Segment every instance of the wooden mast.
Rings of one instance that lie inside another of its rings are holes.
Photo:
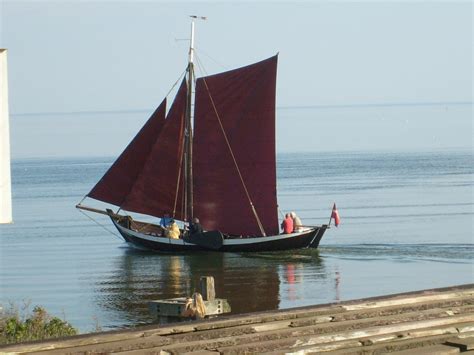
[[[187,70],[188,76],[188,87],[186,107],[185,120],[185,172],[184,176],[185,186],[185,210],[184,219],[191,222],[193,217],[193,189],[192,152],[193,131],[192,126],[192,105],[193,83],[194,66],[193,62],[194,56],[194,20],[197,16],[189,16],[192,18],[191,25],[191,33],[189,55],[188,66]]]

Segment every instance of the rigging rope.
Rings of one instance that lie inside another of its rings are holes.
[[[203,54],[212,61],[224,70],[226,71],[231,69],[230,68],[218,61],[200,48],[195,47],[194,49],[194,53],[196,57],[196,52],[198,51]]]
[[[285,220],[285,216],[277,204],[278,213],[279,212],[283,220],[284,218]]]
[[[89,196],[87,195],[85,195],[78,204],[79,205],[81,205],[84,200]]]
[[[185,74],[187,69],[185,69],[180,75],[177,80],[172,86],[171,88],[165,96],[167,98],[176,86],[180,81]],[[81,200],[78,204],[78,205],[82,204],[82,203],[88,196],[88,194],[86,194]],[[118,206],[120,207],[117,213],[120,211],[121,207],[122,206]],[[116,162],[114,160],[114,162],[111,166]],[[107,171],[108,173],[108,170]]]
[[[256,219],[258,225],[263,236],[266,236],[266,234],[257,212],[254,206],[247,188],[239,168],[235,157],[229,141],[216,107],[205,78],[206,77],[201,77],[204,83],[214,111],[218,120],[218,122],[224,137],[226,143],[237,171],[239,177],[252,210]],[[196,54],[197,63],[198,62],[198,67],[202,68],[202,66],[199,59]]]
[[[80,212],[99,226],[105,230],[109,233],[117,237],[121,240],[123,239],[117,234],[107,228],[103,225],[101,224],[97,221],[84,212],[83,210],[79,209]]]
[[[181,74],[178,79],[173,85],[166,95],[165,97],[167,98],[172,91],[181,80],[185,74],[187,70],[186,68]]]
[[[203,74],[206,76],[208,76],[208,74],[203,65],[199,57],[196,52],[195,50],[195,57],[197,61],[198,66]],[[196,82],[196,75],[194,78]]]
[[[175,195],[175,199],[173,209],[173,218],[175,218],[175,216],[177,204],[179,189],[179,183],[181,175],[182,168],[184,155],[184,141],[183,139],[182,146],[182,150],[183,154],[181,154],[181,158],[179,164],[179,168],[178,172],[176,188]]]

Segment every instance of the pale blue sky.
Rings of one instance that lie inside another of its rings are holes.
[[[116,155],[125,147],[185,68],[188,42],[175,40],[189,37],[189,14],[206,15],[208,20],[196,24],[196,48],[208,74],[245,65],[280,53],[277,86],[278,123],[278,151],[373,150],[472,148],[473,2],[336,2],[332,1],[284,2],[211,2],[27,1],[2,1],[0,9],[0,47],[9,48],[9,67],[12,157],[56,156]],[[382,106],[360,107],[369,104],[402,104],[407,103],[437,103],[433,106]],[[333,105],[357,105],[349,108],[321,107]],[[287,107],[320,107],[316,109],[294,110]],[[109,113],[69,114],[93,111],[114,111]],[[119,111],[134,111],[126,115]]]

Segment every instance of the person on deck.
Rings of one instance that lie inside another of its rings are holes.
[[[283,234],[288,234],[293,233],[293,219],[292,219],[290,214],[288,212],[285,216],[285,218],[282,223],[281,226],[283,230]]]
[[[201,233],[203,232],[203,229],[201,224],[200,223],[199,219],[195,217],[190,224],[189,229],[190,235]]]
[[[303,228],[303,226],[301,220],[296,214],[295,212],[291,212],[290,215],[293,221],[293,232],[300,232]]]
[[[169,224],[165,231],[165,234],[168,238],[173,239],[179,239],[180,233],[179,227],[178,226],[176,222],[172,219],[171,219]]]
[[[160,222],[160,226],[164,228],[165,229],[169,226],[172,220],[172,218],[170,218],[169,214],[165,213],[163,217],[161,218]]]

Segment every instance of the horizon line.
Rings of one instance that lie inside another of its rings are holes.
[[[277,106],[276,110],[299,109],[327,109],[350,108],[358,109],[359,108],[392,107],[405,107],[428,106],[460,106],[473,105],[474,101],[447,101],[431,102],[395,102],[373,103],[332,104],[302,105]],[[100,114],[120,114],[143,113],[148,113],[153,109],[124,109],[122,110],[88,110],[78,111],[36,112],[10,113],[10,116],[22,117],[33,116],[52,116],[67,115]]]
[[[276,156],[285,155],[332,154],[340,155],[341,154],[369,154],[367,155],[380,154],[384,155],[393,154],[401,154],[405,155],[412,154],[434,154],[445,153],[447,154],[472,152],[472,146],[451,146],[447,147],[431,147],[404,149],[388,148],[380,149],[333,149],[307,150],[276,150]],[[12,156],[12,161],[27,160],[68,160],[101,159],[116,160],[121,153],[114,154],[108,153],[109,154],[91,155],[76,154],[68,155],[50,155],[18,155]]]

